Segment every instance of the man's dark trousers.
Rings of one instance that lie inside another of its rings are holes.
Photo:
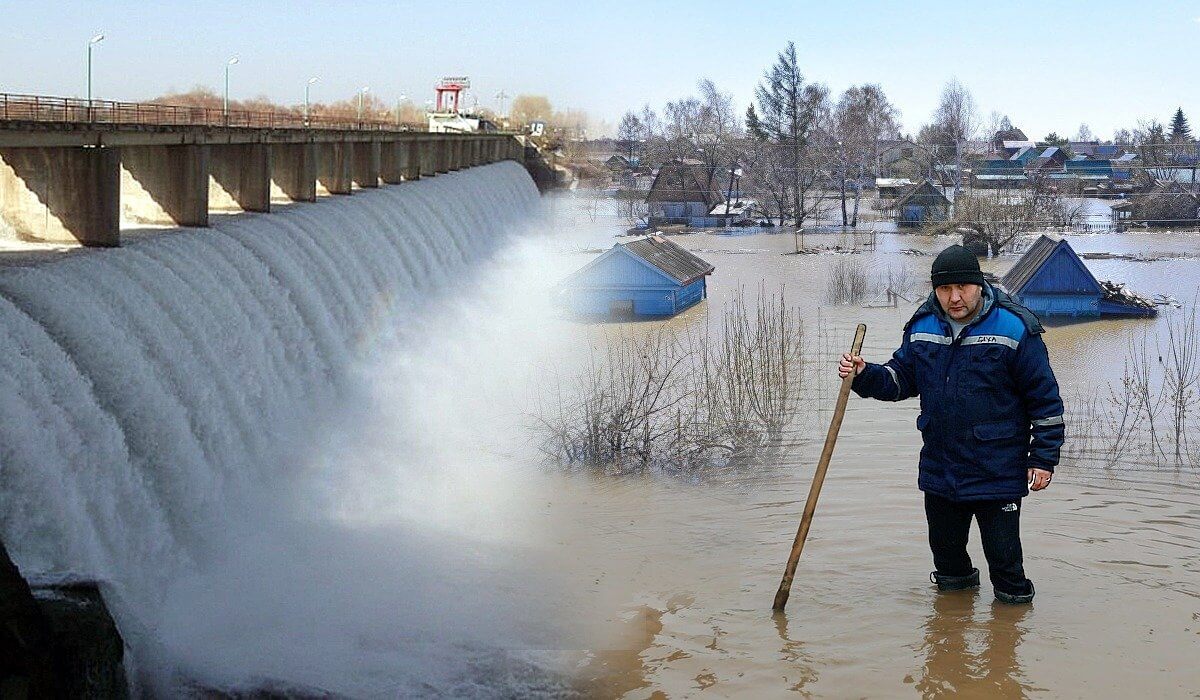
[[[972,516],[978,521],[984,551],[994,589],[1013,595],[1029,594],[1031,585],[1023,571],[1023,557],[1019,534],[1020,500],[952,501],[927,492],[925,496],[925,506],[929,530],[929,541],[937,573],[949,576],[966,576],[971,574],[973,566],[966,549]]]

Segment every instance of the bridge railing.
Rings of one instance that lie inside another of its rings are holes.
[[[73,124],[228,127],[274,129],[318,129],[384,131],[426,131],[426,125],[374,119],[358,119],[351,116],[311,114],[306,118],[302,113],[293,111],[271,111],[225,110],[210,107],[128,102],[0,93],[0,121],[25,121]]]

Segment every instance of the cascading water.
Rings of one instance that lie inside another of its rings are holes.
[[[345,404],[347,388],[359,384],[354,362],[382,336],[404,331],[404,318],[419,317],[430,298],[492,254],[534,209],[538,193],[521,167],[509,162],[281,210],[268,216],[235,216],[207,230],[144,237],[116,250],[84,253],[0,271],[0,535],[24,572],[70,571],[109,582],[106,593],[141,666],[175,667],[203,682],[246,682],[245,675],[277,673],[292,682],[329,682],[329,666],[352,666],[363,657],[415,654],[386,627],[371,628],[393,605],[411,605],[392,591],[336,615],[305,617],[340,595],[365,595],[333,571],[354,571],[398,586],[392,567],[435,568],[436,551],[386,535],[296,525],[296,472],[311,462],[312,428]],[[343,691],[366,694],[395,693],[397,679],[378,677],[394,660],[347,670]],[[224,605],[240,625],[270,628],[243,647],[219,638],[209,614]],[[323,631],[304,628],[341,615],[354,641],[320,642]],[[283,648],[302,646],[340,660],[272,659],[271,634]],[[298,593],[278,581],[312,578]],[[414,574],[403,586],[439,586]],[[222,599],[230,594],[247,598],[240,607]],[[293,620],[270,629],[272,614]],[[324,461],[337,458],[338,448],[326,445]],[[260,582],[246,580],[274,567]]]

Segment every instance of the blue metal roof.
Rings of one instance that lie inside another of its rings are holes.
[[[1020,295],[1029,292],[1064,294],[1078,294],[1098,297],[1103,295],[1103,289],[1066,240],[1060,238],[1042,235],[1002,278],[1001,283],[1011,294]]]

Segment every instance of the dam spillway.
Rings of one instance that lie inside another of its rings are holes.
[[[348,367],[364,347],[500,246],[534,210],[539,194],[522,166],[508,161],[396,186],[281,208],[270,216],[247,214],[224,219],[205,231],[179,231],[141,237],[118,249],[79,252],[32,264],[0,267],[0,536],[25,573],[69,571],[108,582],[127,619],[158,604],[164,586],[210,556],[221,531],[256,507],[293,462],[295,442],[342,389]]]

